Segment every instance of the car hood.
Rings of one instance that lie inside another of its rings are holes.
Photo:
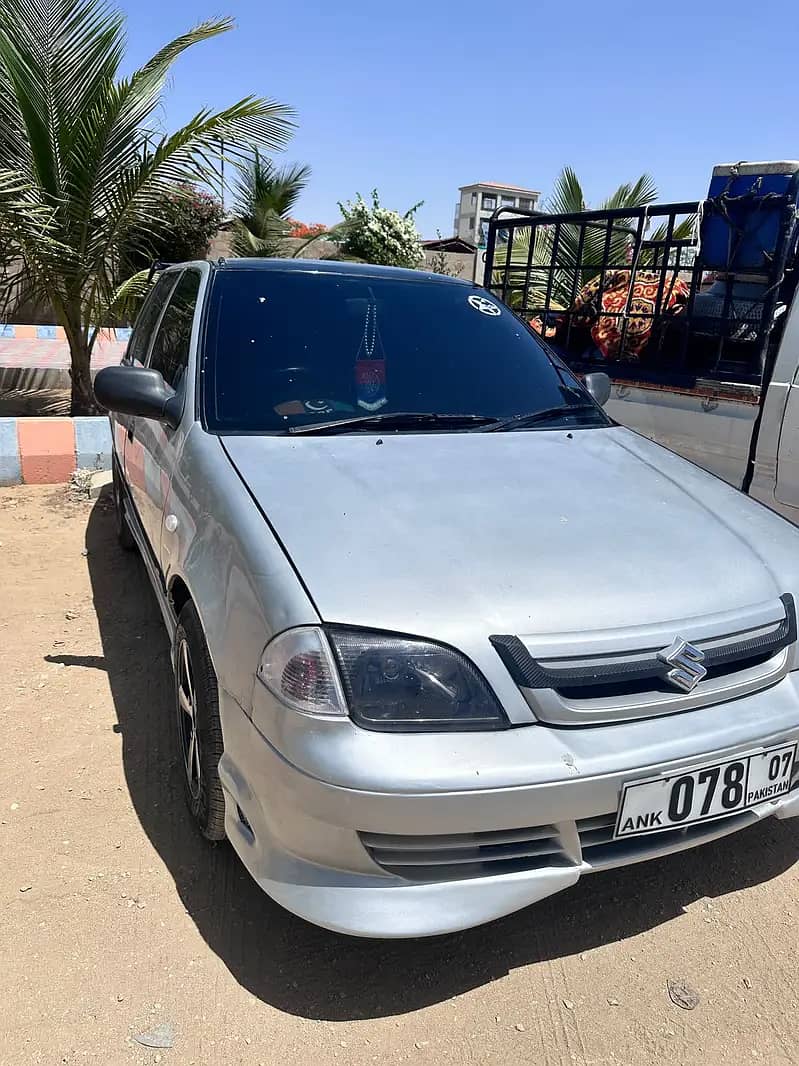
[[[494,433],[436,433],[297,437],[277,436],[227,436],[222,444],[283,545],[323,620],[427,636],[463,647],[490,634],[551,634],[640,625],[727,611],[773,599],[793,588],[799,554],[799,534],[788,523],[702,470],[627,429],[614,428]]]

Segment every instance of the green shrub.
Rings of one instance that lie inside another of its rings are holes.
[[[413,216],[422,203],[415,205],[403,215],[380,206],[377,190],[373,190],[371,208],[358,193],[355,201],[339,204],[344,220],[340,228],[342,236],[341,249],[344,257],[382,265],[418,268],[424,257],[420,234],[416,228]]]

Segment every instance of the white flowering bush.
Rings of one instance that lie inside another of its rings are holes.
[[[421,203],[415,205],[403,215],[380,206],[377,190],[373,190],[371,207],[358,193],[356,200],[338,204],[343,216],[341,250],[344,256],[375,264],[413,268],[417,268],[424,258],[420,235],[415,226],[414,215]]]

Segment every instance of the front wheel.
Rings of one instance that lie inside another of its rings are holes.
[[[218,689],[214,670],[197,611],[193,603],[188,602],[180,612],[175,638],[175,696],[178,742],[184,773],[185,794],[189,808],[203,835],[211,842],[225,839],[224,819],[225,803],[217,767],[224,750],[218,704]]]

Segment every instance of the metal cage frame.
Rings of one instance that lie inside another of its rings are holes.
[[[721,314],[712,320],[718,327],[704,334],[703,359],[698,361],[691,342],[700,334],[695,306],[705,272],[696,225],[692,237],[675,237],[679,218],[702,220],[703,215],[724,206],[714,200],[692,201],[566,214],[548,214],[500,206],[490,218],[485,261],[484,286],[546,337],[552,323],[558,347],[575,369],[587,370],[604,364],[615,378],[629,376],[634,364],[634,377],[657,381],[665,376],[722,380],[758,385],[768,380],[781,325],[776,314],[781,299],[786,303],[786,273],[792,274],[797,220],[795,206],[786,195],[779,240],[767,275],[756,276],[765,285],[761,299],[750,300],[756,316],[740,318],[741,299],[735,297],[732,283],[726,284]],[[598,276],[598,317],[620,320],[618,359],[589,356],[572,350],[575,328],[586,312],[574,306],[587,281]],[[631,272],[625,305],[621,311],[606,310],[603,303],[608,275],[615,270]],[[646,360],[626,359],[629,324],[632,318],[651,320]],[[643,270],[654,272],[659,279],[652,312],[632,308],[635,282]],[[670,307],[670,296],[679,275],[688,287],[687,301],[676,311]],[[542,228],[552,232],[545,262],[535,256]],[[594,239],[589,249],[595,252],[599,234],[603,249],[598,260],[585,258],[589,233]],[[557,282],[562,293],[566,277],[569,298],[565,305],[553,298]],[[665,223],[665,234],[657,240],[647,236],[653,223]],[[743,277],[714,270],[715,276],[729,282]],[[736,334],[743,325],[756,335],[742,341]],[[527,242],[526,255],[517,256],[520,233]],[[787,279],[791,296],[795,278]],[[710,319],[702,318],[705,330]],[[624,261],[617,261],[622,248]]]

